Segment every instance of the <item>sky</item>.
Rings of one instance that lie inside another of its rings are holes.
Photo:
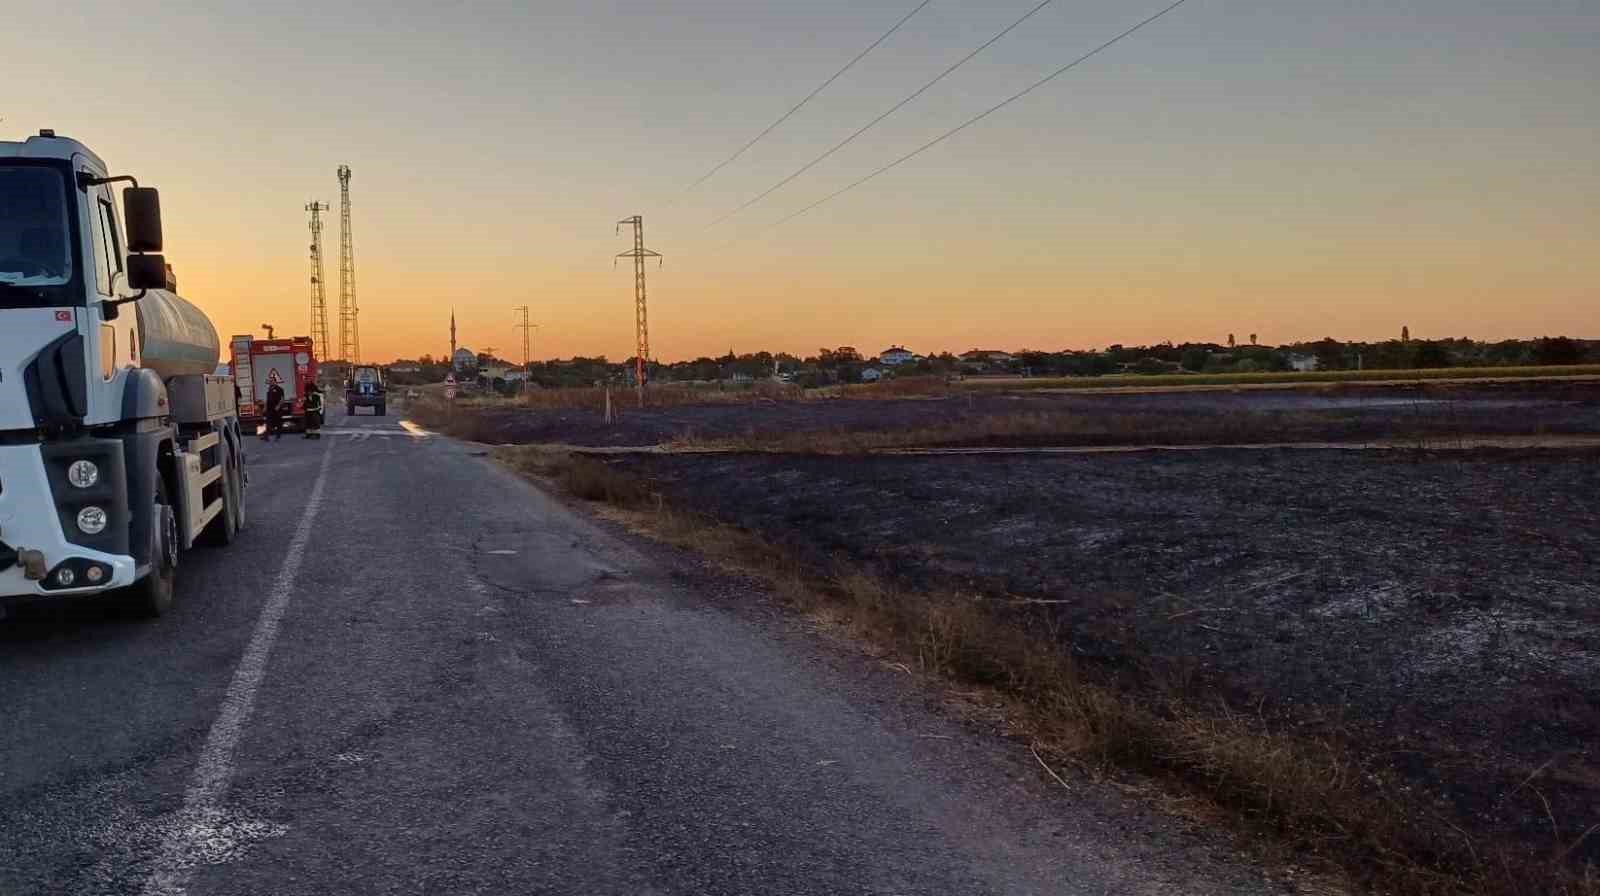
[[[699,187],[689,187],[876,39],[919,0],[757,0],[147,4],[132,18],[120,2],[0,2],[6,18],[0,140],[50,129],[86,142],[114,169],[161,188],[168,255],[184,295],[209,312],[224,337],[272,323],[280,334],[309,332],[307,201],[334,204],[325,233],[330,305],[337,310],[338,164],[350,164],[362,357],[370,362],[446,352],[452,307],[463,345],[521,360],[517,305],[531,306],[535,358],[634,354],[633,286],[615,221],[643,214],[647,245],[665,257],[648,269],[651,354],[662,361],[761,350],[812,354],[823,345],[878,350],[1057,349],[1259,335],[1266,344],[1318,338],[1468,337],[1600,336],[1600,9],[1593,0],[1195,0],[917,158],[779,227],[776,222],[986,109],[1165,6],[1168,0],[1056,0],[922,96],[790,184],[721,224],[707,226],[826,150],[1026,13],[1038,0],[935,0],[786,123]]]

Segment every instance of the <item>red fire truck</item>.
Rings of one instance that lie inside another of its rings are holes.
[[[308,385],[316,383],[318,369],[311,338],[306,336],[261,339],[248,335],[236,335],[230,339],[232,370],[239,392],[239,418],[241,425],[251,432],[265,421],[265,404],[267,389],[276,382],[283,390],[285,403],[284,430],[299,430],[303,423],[304,399]]]

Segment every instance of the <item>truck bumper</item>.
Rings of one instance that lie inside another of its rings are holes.
[[[93,595],[133,584],[139,574],[132,555],[108,553],[68,541],[63,528],[63,518],[75,516],[77,505],[91,500],[106,509],[110,526],[127,525],[127,509],[117,503],[125,503],[126,483],[122,481],[121,446],[113,440],[91,440],[50,444],[49,453],[54,463],[72,456],[78,448],[100,462],[104,482],[80,494],[64,494],[59,504],[57,494],[65,484],[58,481],[53,489],[51,467],[46,464],[46,450],[40,445],[0,445],[0,602],[9,604],[27,600]],[[43,556],[43,578],[30,578],[21,557],[34,550]],[[64,568],[74,570],[71,586],[61,586],[57,574]],[[85,574],[90,567],[100,567],[101,581],[91,584]],[[116,462],[100,461],[113,456]]]

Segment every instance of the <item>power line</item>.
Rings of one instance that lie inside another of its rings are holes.
[[[836,80],[843,75],[896,32],[907,22],[933,1],[924,0],[870,45],[785,113],[730,156],[715,166],[690,185],[685,191],[692,191],[734,161],[795,114]]]
[[[1022,90],[908,153],[819,200],[777,221],[767,229],[776,228],[830,201],[908,161],[1057,78],[1183,5],[1188,0],[1176,0],[1169,6],[1131,27]]]
[[[751,199],[707,225],[707,229],[715,227],[765,198],[803,174],[847,145],[888,117],[920,96],[1040,11],[1054,0],[1043,0],[1041,2],[986,42],[943,71],[937,76],[829,149],[757,196]]]

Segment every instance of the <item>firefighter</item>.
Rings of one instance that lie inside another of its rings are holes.
[[[320,429],[323,423],[324,409],[324,402],[321,390],[315,382],[308,382],[305,389],[303,430],[306,439],[320,439]]]
[[[284,391],[278,383],[270,383],[266,393],[266,427],[262,435],[264,441],[275,437],[281,440],[281,433],[284,408]]]

